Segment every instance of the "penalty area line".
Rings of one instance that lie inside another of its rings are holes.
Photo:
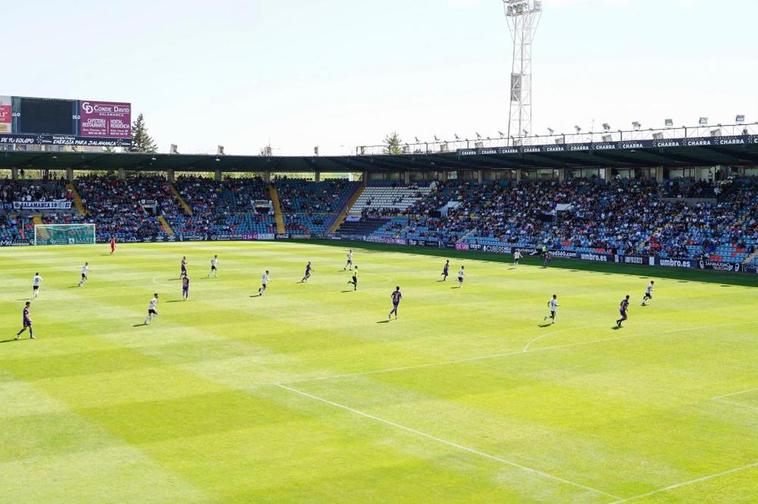
[[[612,494],[536,469],[479,450],[437,437],[421,431],[350,407],[283,384],[276,384],[277,387],[292,393],[351,413],[395,428],[455,449],[497,462],[555,481],[587,491],[613,498],[617,500],[622,498]]]

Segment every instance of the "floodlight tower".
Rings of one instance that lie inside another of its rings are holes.
[[[513,51],[510,94],[510,103],[508,133],[508,138],[521,135],[523,131],[532,132],[532,45],[542,12],[542,0],[503,0],[507,23],[510,31],[513,44]]]

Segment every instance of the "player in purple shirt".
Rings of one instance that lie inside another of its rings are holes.
[[[310,279],[312,271],[312,266],[310,261],[308,261],[305,271],[304,276],[301,281],[301,283],[305,283],[306,282]]]
[[[21,330],[17,333],[16,340],[18,340],[23,333],[28,329],[30,335],[30,339],[35,339],[34,335],[33,337],[32,321],[29,314],[31,302],[27,301],[23,310],[23,326]]]
[[[186,265],[187,263],[186,256],[183,256],[182,261],[181,259],[180,274],[180,278],[183,278],[187,276],[187,269]]]
[[[616,321],[617,328],[622,328],[622,323],[628,319],[628,315],[627,314],[630,302],[630,296],[628,295],[621,301],[619,310],[621,318]]]
[[[443,271],[441,275],[442,277],[442,281],[445,282],[449,274],[449,270],[450,262],[451,261],[447,260],[443,267]]]
[[[189,277],[185,275],[182,279],[182,296],[184,301],[188,300],[189,296],[190,279]]]
[[[398,308],[402,298],[402,294],[398,285],[395,290],[391,295],[393,307],[388,316],[388,320],[391,320],[392,315],[394,314],[397,321],[398,315]]]

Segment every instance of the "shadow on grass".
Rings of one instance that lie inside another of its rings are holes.
[[[171,300],[166,302],[167,304],[182,303],[185,301],[183,300]]]
[[[1,341],[0,340],[0,344],[2,344],[14,342],[20,341],[20,339],[16,339],[15,337],[13,338]]]
[[[758,287],[758,275],[741,273],[705,271],[693,269],[681,269],[656,266],[646,266],[596,262],[564,259],[553,259],[550,264],[551,268],[564,269],[574,272],[609,272],[613,274],[643,276],[647,278],[663,278],[696,282],[726,284],[753,287]],[[314,244],[335,247],[343,247],[353,245],[353,249],[403,253],[448,258],[461,258],[497,262],[512,262],[512,255],[473,251],[460,251],[443,248],[429,248],[362,242],[336,241],[330,240],[314,240],[304,241],[294,240],[290,243]],[[543,266],[539,257],[527,257],[522,259],[522,265]]]
[[[549,323],[543,323],[538,325],[539,328],[546,328],[554,326],[552,325],[554,324],[547,322]]]
[[[384,319],[386,320],[381,320],[376,323],[378,324],[389,324],[390,322],[390,320],[388,320]]]
[[[148,324],[144,323],[138,324],[133,325],[133,328],[144,327],[148,326]]]
[[[353,289],[349,290],[345,290],[341,291],[343,293],[349,293],[356,292],[356,290],[352,290]]]

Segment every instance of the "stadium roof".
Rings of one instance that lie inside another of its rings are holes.
[[[524,147],[462,150],[452,153],[387,155],[282,157],[149,154],[129,153],[25,152],[14,151],[0,151],[0,168],[101,170],[162,171],[198,171],[297,173],[320,172],[354,172],[358,171],[387,172],[404,171],[542,169],[610,168],[679,167],[726,165],[735,166],[758,166],[758,136],[745,136],[733,141],[724,140],[703,142],[689,141],[688,145],[681,144],[647,142],[607,145],[601,148],[599,144]]]

